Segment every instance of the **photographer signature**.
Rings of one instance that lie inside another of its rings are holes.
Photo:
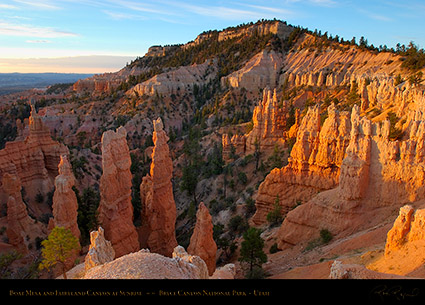
[[[382,302],[386,299],[395,299],[398,301],[403,301],[411,298],[418,297],[420,294],[420,288],[404,289],[402,286],[398,285],[390,287],[386,285],[380,285],[373,289],[371,292],[372,295],[379,296]]]

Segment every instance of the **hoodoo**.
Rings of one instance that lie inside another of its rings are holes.
[[[153,121],[154,130],[153,135],[154,148],[152,154],[152,162],[150,168],[150,174],[144,177],[140,186],[140,190],[143,209],[141,215],[143,223],[141,233],[142,247],[147,246],[151,252],[157,253],[170,257],[174,249],[177,245],[175,234],[176,210],[171,179],[173,171],[173,166],[167,142],[169,139],[166,133],[163,129],[163,124],[160,118]]]
[[[131,162],[129,150],[126,139],[127,132],[124,127],[120,127],[115,131],[109,130],[104,133],[102,137],[102,163],[103,173],[100,182],[100,192],[101,198],[98,211],[99,211],[98,221],[105,231],[105,238],[111,242],[117,257],[139,250],[138,236],[133,221],[133,207],[131,201],[131,184],[132,177],[130,169]]]

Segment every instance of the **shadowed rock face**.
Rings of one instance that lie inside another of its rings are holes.
[[[25,189],[26,196],[29,200],[30,208],[36,217],[40,217],[45,211],[36,204],[32,204],[35,200],[37,194],[45,195],[53,189],[54,185],[54,180],[58,173],[58,165],[60,161],[60,156],[64,154],[69,154],[68,148],[64,145],[52,139],[49,130],[44,124],[41,118],[36,111],[32,104],[31,116],[22,123],[17,124],[20,135],[14,142],[7,142],[4,149],[0,150],[0,182],[4,173],[15,175],[19,178],[21,186]],[[4,189],[0,188],[0,198],[4,197],[5,193]],[[30,124],[26,125],[27,121]]]
[[[28,215],[26,208],[21,195],[21,184],[17,176],[7,173],[3,175],[2,181],[4,190],[8,194],[7,209],[7,218],[8,224],[6,232],[10,244],[17,248],[20,253],[25,254],[28,252],[27,242],[25,238],[31,228],[33,221]]]
[[[143,178],[140,186],[140,190],[143,209],[141,215],[143,223],[141,233],[142,247],[146,246],[153,252],[167,256],[171,256],[173,249],[178,245],[175,236],[176,208],[174,199],[171,179],[173,171],[173,166],[167,142],[169,138],[163,129],[162,119],[154,120],[154,129],[153,136],[154,148],[152,154],[152,161],[149,174]]]
[[[213,227],[212,218],[207,208],[202,201],[199,205],[198,210],[196,214],[196,222],[194,230],[190,240],[190,243],[188,249],[188,254],[196,255],[203,259],[208,267],[208,272],[210,276],[214,273],[216,266],[216,258],[217,246],[213,238]]]
[[[131,161],[128,146],[126,140],[126,131],[123,127],[119,127],[116,132],[111,130],[105,132],[102,137],[102,161],[103,173],[100,182],[100,189],[101,199],[98,210],[99,214],[98,218],[99,222],[104,229],[106,239],[111,241],[117,257],[139,250],[138,236],[133,221],[133,208],[131,202],[131,196],[132,176],[130,170]]]

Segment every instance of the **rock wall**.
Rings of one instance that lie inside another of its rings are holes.
[[[328,109],[328,117],[321,127],[320,122],[320,110],[318,106],[309,109],[297,129],[297,137],[288,160],[288,165],[280,169],[274,168],[259,186],[256,202],[256,212],[251,220],[256,225],[261,225],[265,223],[267,214],[273,209],[277,196],[284,216],[298,204],[306,202],[319,192],[334,188],[338,183],[341,165],[345,156],[345,151],[349,142],[351,125],[348,112],[338,112],[332,104]]]
[[[272,51],[263,50],[248,61],[243,68],[240,69],[221,79],[222,87],[228,85],[235,88],[244,88],[252,92],[256,92],[260,89],[267,87],[275,88],[279,83],[280,77],[280,73],[283,63],[283,58],[282,54]]]
[[[346,151],[346,156],[341,165],[338,187],[313,197],[309,202],[300,206],[288,213],[278,233],[279,237],[278,247],[284,248],[317,237],[321,229],[327,228],[333,235],[344,236],[362,228],[366,228],[375,225],[389,217],[393,211],[405,203],[416,201],[424,197],[424,166],[423,151],[424,139],[421,125],[424,123],[418,123],[418,130],[410,132],[409,139],[401,142],[388,140],[390,125],[389,121],[374,123],[359,115],[359,107],[355,106],[352,111],[350,141]]]
[[[152,161],[149,174],[143,178],[140,187],[142,206],[142,220],[141,241],[142,247],[147,247],[153,252],[167,256],[171,256],[173,249],[178,245],[175,236],[176,208],[171,181],[173,172],[173,166],[167,142],[169,139],[164,130],[160,117],[152,123],[154,123],[154,129],[153,136],[154,148],[152,154]]]
[[[277,97],[276,89],[272,91],[268,87],[263,90],[263,97],[259,104],[254,108],[252,122],[253,120],[253,128],[247,136],[246,139],[246,154],[252,154],[256,151],[256,142],[261,153],[271,153],[277,144],[281,149],[285,144],[285,132],[287,128],[287,120],[289,109],[288,101],[283,101],[280,103]]]
[[[5,173],[16,175],[19,179],[23,188],[25,189],[26,198],[29,202],[31,212],[37,217],[49,211],[47,205],[34,204],[36,195],[39,194],[45,195],[53,189],[54,185],[54,180],[58,173],[58,166],[61,154],[68,154],[69,152],[67,147],[51,138],[49,130],[45,125],[32,104],[32,108],[28,127],[24,126],[20,126],[21,132],[21,137],[12,142],[7,142],[4,149],[0,150],[0,182]],[[0,199],[7,200],[4,190],[0,189]]]
[[[133,207],[131,201],[132,174],[130,170],[131,160],[126,138],[127,133],[124,127],[119,127],[116,131],[110,130],[105,132],[102,136],[102,163],[103,173],[100,180],[100,192],[101,198],[98,210],[98,221],[105,231],[105,238],[111,242],[117,257],[139,250],[138,236],[133,221]]]
[[[178,95],[183,95],[188,91],[192,91],[194,85],[202,86],[202,85],[207,83],[215,77],[216,73],[215,65],[209,60],[208,60],[202,64],[194,64],[190,66],[182,66],[172,71],[159,74],[146,81],[138,84],[125,93],[130,96],[141,96],[145,95],[152,96],[158,95],[169,96],[173,94]]]

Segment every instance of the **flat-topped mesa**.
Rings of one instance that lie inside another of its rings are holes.
[[[154,148],[152,154],[152,161],[149,174],[144,177],[140,186],[141,199],[143,208],[141,214],[142,219],[141,240],[142,247],[148,247],[150,251],[170,257],[177,244],[175,235],[176,207],[173,195],[172,182],[173,164],[171,159],[167,142],[169,139],[166,133],[163,129],[163,124],[160,118],[153,121],[154,130],[153,135]]]
[[[133,207],[131,201],[132,174],[130,170],[131,160],[126,138],[127,133],[124,127],[119,127],[116,131],[110,130],[103,133],[102,138],[102,163],[103,173],[100,180],[100,192],[101,198],[98,210],[99,213],[98,220],[100,224],[104,229],[106,239],[110,240],[115,251],[116,258],[117,257],[139,250],[139,245],[137,232],[133,223]]]
[[[253,154],[258,146],[261,152],[272,152],[275,146],[284,146],[285,142],[285,132],[287,127],[286,124],[289,110],[288,103],[289,102],[283,101],[279,103],[275,88],[273,92],[268,88],[263,89],[263,98],[254,109],[253,114],[253,128],[247,136],[246,141],[246,154]]]
[[[198,210],[196,214],[196,222],[195,227],[193,233],[191,237],[189,246],[187,250],[189,254],[198,256],[203,259],[206,264],[208,268],[208,272],[210,276],[214,273],[216,266],[216,258],[217,246],[213,238],[213,227],[212,218],[207,208],[202,201],[199,205]]]
[[[21,254],[28,254],[28,241],[26,237],[31,230],[31,226],[34,222],[29,216],[27,212],[26,206],[22,199],[21,190],[21,185],[18,176],[5,173],[2,180],[3,188],[8,196],[7,205],[7,228],[6,232],[10,244],[14,246]]]
[[[59,175],[55,178],[55,191],[53,197],[53,218],[50,219],[49,224],[49,229],[52,229],[57,226],[66,228],[70,230],[74,236],[78,239],[80,238],[80,232],[77,221],[78,213],[78,204],[76,195],[72,188],[75,184],[76,181],[67,155],[62,155],[61,160],[58,166]]]
[[[275,203],[278,197],[284,215],[290,211],[294,206],[307,201],[321,191],[333,188],[338,184],[340,169],[350,137],[350,127],[349,112],[338,112],[333,104],[328,107],[328,117],[320,127],[320,106],[309,108],[298,127],[296,142],[293,147],[286,167],[280,169],[275,168],[260,185],[256,201],[256,212],[252,219],[254,225],[261,225],[265,223],[267,214],[273,210]]]

